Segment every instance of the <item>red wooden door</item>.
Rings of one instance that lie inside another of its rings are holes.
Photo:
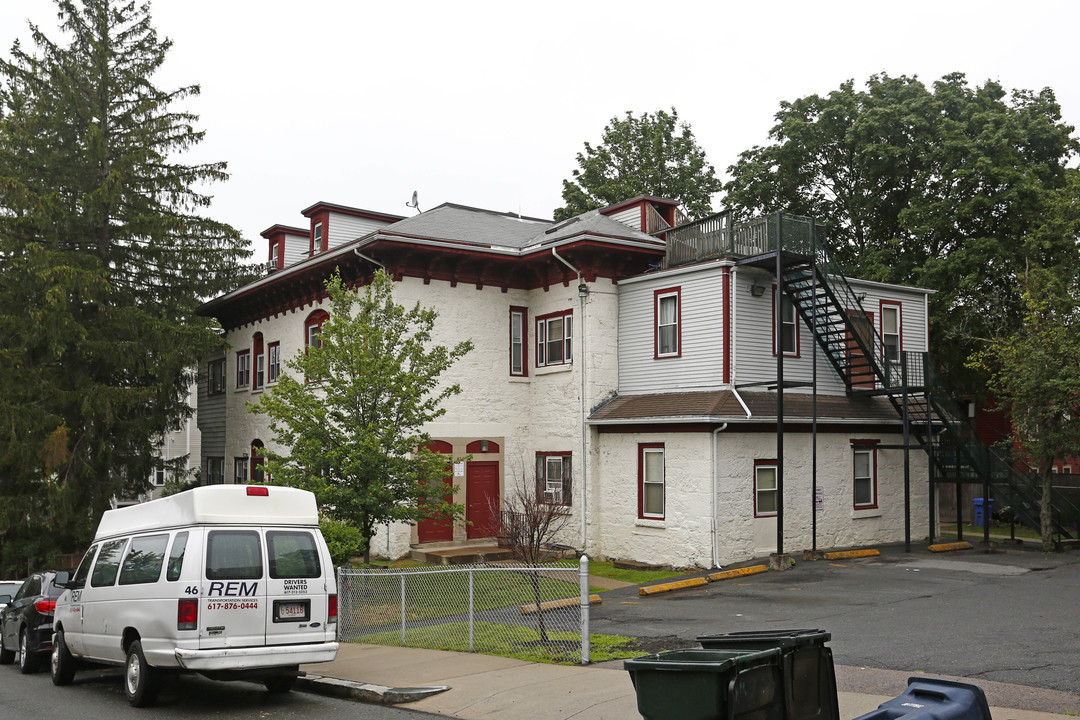
[[[498,461],[476,461],[466,463],[466,503],[467,539],[496,537],[498,527],[497,520],[500,504],[499,488]]]
[[[417,523],[418,543],[444,542],[453,540],[453,521],[445,517],[436,517],[422,519]],[[443,477],[442,484],[448,490],[443,499],[447,502],[452,502],[452,493],[449,489],[453,485],[452,472],[448,457],[447,475]],[[452,445],[443,441],[434,441],[428,447],[431,451],[452,455]]]
[[[875,375],[864,353],[852,333],[848,331],[846,341],[846,347],[848,363],[848,372],[852,387],[860,389],[875,389]],[[852,310],[848,312],[852,327],[865,346],[872,347],[873,337],[873,313]]]

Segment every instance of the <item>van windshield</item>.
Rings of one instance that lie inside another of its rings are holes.
[[[260,579],[263,574],[260,535],[254,531],[218,530],[209,533],[206,557],[206,579],[211,580]]]

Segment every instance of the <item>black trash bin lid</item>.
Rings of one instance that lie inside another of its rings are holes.
[[[784,630],[747,631],[697,636],[696,640],[705,647],[724,647],[754,649],[776,648],[787,649],[808,645],[822,645],[831,639],[831,633],[818,629],[792,629]]]

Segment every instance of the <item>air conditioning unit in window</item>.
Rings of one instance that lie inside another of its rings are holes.
[[[277,270],[277,262],[272,260],[265,263],[264,271],[267,275]]]

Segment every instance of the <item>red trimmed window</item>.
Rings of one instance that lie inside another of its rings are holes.
[[[638,492],[639,500],[638,517],[642,519],[664,519],[666,507],[665,454],[664,443],[638,443]]]
[[[249,350],[243,350],[236,353],[236,388],[247,388],[251,381],[251,356]]]
[[[571,309],[538,317],[536,321],[537,344],[536,349],[536,367],[571,364],[572,360],[572,333],[573,313]]]
[[[316,255],[325,250],[324,225],[322,222],[316,222],[313,227],[312,240],[312,255]]]
[[[266,379],[268,384],[276,383],[280,374],[280,342],[272,342],[267,347],[267,363],[266,368],[267,372]]]
[[[902,306],[900,302],[881,300],[880,305],[880,313],[882,352],[883,359],[894,364],[899,364],[901,360],[902,346]]]
[[[877,485],[877,440],[852,440],[853,460],[853,506],[855,510],[866,509],[873,509],[878,507]]]
[[[282,267],[282,247],[284,243],[284,238],[271,242],[270,247],[270,255],[269,264],[271,268],[278,269]]]
[[[261,389],[264,387],[266,374],[265,367],[264,343],[262,333],[256,333],[253,337],[253,356],[254,360],[253,389]]]
[[[528,314],[527,308],[510,306],[510,355],[509,359],[511,376],[528,376],[528,358],[527,354],[528,342],[527,332]]]
[[[654,322],[655,326],[654,353],[654,358],[677,357],[681,355],[681,288],[671,288],[654,291]]]
[[[309,315],[305,322],[305,352],[307,347],[321,347],[321,335],[324,324],[329,317],[328,312],[321,310],[316,310]]]
[[[794,303],[787,294],[782,292],[774,284],[773,289],[773,303],[774,307],[773,324],[773,352],[774,356],[781,348],[785,356],[799,357],[799,328],[798,317]]]
[[[776,460],[756,460],[754,466],[754,517],[776,517],[778,510],[778,469]]]
[[[568,451],[536,452],[536,459],[537,497],[540,502],[552,505],[572,506],[572,453]]]

